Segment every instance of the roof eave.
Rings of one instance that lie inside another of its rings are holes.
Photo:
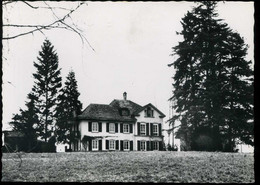
[[[81,120],[96,121],[106,121],[110,122],[108,121],[119,122],[136,122],[136,119],[128,120],[119,119],[115,119],[101,118],[91,118],[85,117],[81,117],[77,120]]]

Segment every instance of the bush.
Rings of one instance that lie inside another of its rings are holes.
[[[200,135],[195,141],[196,146],[196,150],[199,151],[212,151],[213,143],[213,142],[212,138],[206,135]]]
[[[175,144],[173,148],[169,143],[167,146],[167,150],[170,151],[178,151],[178,148],[176,144]]]

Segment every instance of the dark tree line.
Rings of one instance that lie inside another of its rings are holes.
[[[177,113],[170,121],[173,123],[178,120],[182,123],[177,135],[185,141],[189,150],[206,150],[233,151],[237,140],[239,140],[247,144],[253,145],[253,71],[249,66],[253,63],[245,59],[248,47],[244,42],[243,38],[239,34],[228,27],[229,26],[217,17],[216,9],[217,3],[212,1],[204,1],[194,8],[183,17],[181,22],[183,29],[179,34],[183,36],[183,41],[173,48],[173,55],[177,55],[177,59],[169,65],[174,67],[176,71],[173,77],[174,81],[173,85],[174,89],[172,99],[175,104],[174,108]]]
[[[33,74],[34,80],[34,84],[32,90],[28,95],[28,102],[26,102],[26,109],[24,110],[20,109],[20,113],[14,115],[10,123],[13,127],[13,130],[19,131],[25,134],[27,140],[30,145],[34,145],[31,143],[38,138],[44,139],[46,143],[51,137],[53,135],[57,136],[58,142],[65,143],[69,143],[71,139],[70,137],[71,133],[69,121],[73,120],[73,112],[79,114],[81,113],[82,105],[78,99],[79,95],[77,83],[74,72],[70,71],[67,77],[64,87],[62,87],[62,79],[60,75],[61,68],[59,68],[59,63],[58,56],[53,46],[49,40],[45,40],[37,58],[38,61],[33,63],[37,71]]]

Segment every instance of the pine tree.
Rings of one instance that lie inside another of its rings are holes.
[[[56,128],[56,132],[58,136],[57,139],[59,142],[72,144],[71,143],[74,138],[74,134],[73,134],[71,129],[72,127],[71,122],[74,118],[74,114],[79,115],[81,112],[82,107],[82,103],[78,100],[80,94],[78,91],[78,87],[77,82],[75,78],[75,73],[71,70],[68,75],[66,80],[65,85],[61,90],[60,94],[58,98],[59,103],[58,103],[56,116],[57,118]]]
[[[38,116],[37,115],[38,111],[35,106],[36,97],[32,94],[31,93],[27,95],[29,100],[30,101],[26,102],[26,110],[24,110],[20,109],[20,113],[14,115],[11,122],[10,123],[15,131],[18,131],[24,134],[28,148],[28,151],[30,151],[34,146],[36,142],[37,136],[36,131],[36,127],[39,122]]]
[[[245,140],[250,140],[252,133],[252,124],[247,123],[252,117],[252,71],[249,67],[250,63],[244,59],[247,53],[247,48],[244,43],[242,38],[219,19],[217,19],[218,15],[215,11],[217,3],[210,1],[204,1],[190,12],[187,13],[182,20],[183,30],[179,33],[185,39],[173,48],[173,54],[179,56],[174,63],[168,65],[173,66],[176,70],[173,86],[174,90],[172,99],[175,101],[175,107],[177,114],[172,121],[179,119],[181,123],[180,133],[184,130],[190,133],[191,149],[199,149],[196,145],[196,139],[201,135],[206,135],[212,138],[213,142],[213,146],[212,150],[221,150],[223,142],[228,139],[230,144],[236,137]],[[235,109],[235,105],[243,104],[246,107]],[[240,114],[240,118],[236,119],[236,114]],[[233,97],[242,97],[237,99]]]
[[[35,83],[32,90],[35,94],[37,98],[36,105],[39,111],[39,116],[40,122],[38,126],[38,135],[46,141],[51,135],[51,130],[54,124],[55,116],[54,118],[54,113],[56,106],[57,101],[58,91],[61,86],[61,82],[60,71],[61,70],[58,65],[58,56],[54,49],[54,48],[49,40],[45,40],[42,47],[40,53],[39,51],[38,63],[34,62],[34,66],[36,67],[36,73],[32,74],[35,79]]]

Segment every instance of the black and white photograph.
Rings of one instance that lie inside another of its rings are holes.
[[[1,182],[96,182],[173,183],[255,183],[254,93],[254,42],[255,8],[254,1],[81,1],[7,1],[2,1],[2,169]]]

